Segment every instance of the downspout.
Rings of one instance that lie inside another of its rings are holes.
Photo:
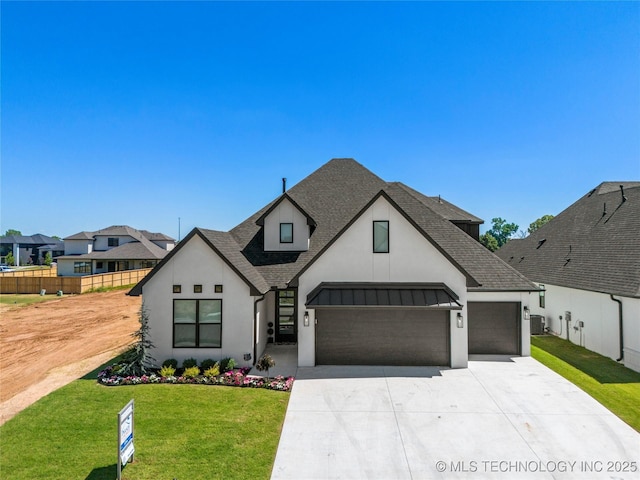
[[[611,300],[618,303],[619,317],[619,330],[620,358],[616,359],[617,363],[624,359],[624,346],[623,323],[623,311],[622,302],[615,298],[613,294],[610,295]]]
[[[258,303],[265,299],[266,294],[263,294],[261,297],[254,301],[254,313],[253,336],[253,365],[255,366],[256,362],[257,350],[257,339],[256,337],[258,309]]]

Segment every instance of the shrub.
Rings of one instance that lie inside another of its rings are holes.
[[[197,360],[193,358],[188,358],[183,361],[182,366],[185,370],[193,367],[197,366]]]
[[[178,365],[178,361],[175,359],[171,358],[166,360],[162,363],[162,367],[171,367],[175,369],[177,369]]]
[[[217,362],[215,360],[211,359],[206,359],[202,361],[200,367],[201,365],[202,370],[205,371],[216,365]]]
[[[204,371],[204,376],[208,378],[212,378],[218,376],[220,373],[219,365],[217,364],[209,368]]]
[[[232,370],[237,366],[237,362],[232,358],[227,357],[222,359],[219,364],[221,373],[224,373],[228,371]]]
[[[173,366],[169,365],[164,366],[164,364],[160,371],[160,376],[163,377],[170,377],[175,375],[176,370]]]
[[[184,369],[183,377],[188,378],[193,378],[197,377],[200,373],[200,369],[196,366],[191,366],[193,367],[188,367]]]
[[[256,368],[260,371],[266,371],[267,373],[267,379],[269,376],[269,369],[275,366],[275,362],[270,355],[266,354],[264,354],[258,361],[256,364]]]

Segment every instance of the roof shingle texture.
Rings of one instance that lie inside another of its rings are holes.
[[[604,182],[581,198],[539,229],[524,239],[508,242],[496,252],[499,257],[534,281],[573,288],[631,297],[640,298],[640,182]],[[621,184],[627,201],[622,201]]]
[[[385,192],[441,250],[447,257],[466,273],[472,287],[476,289],[499,290],[531,290],[537,288],[521,274],[508,266],[502,261],[436,211],[433,205],[435,200],[399,183],[387,183],[354,160],[350,159],[333,159],[286,192],[318,224],[312,236],[309,250],[305,252],[263,252],[262,229],[255,223],[272,204],[266,206],[236,227],[230,232],[241,247],[246,258],[271,286],[283,288],[337,236],[381,192]],[[479,219],[456,207],[449,210],[452,216],[474,221]]]

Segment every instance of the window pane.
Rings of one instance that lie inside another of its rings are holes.
[[[282,316],[293,316],[294,314],[294,307],[280,307],[279,310],[279,315]]]
[[[215,323],[220,324],[222,315],[221,308],[222,300],[200,300],[199,321],[202,323]]]
[[[389,221],[374,221],[374,243],[373,248],[374,253],[389,253]]]
[[[280,226],[280,242],[283,243],[293,243],[293,224],[291,223],[281,223]]]
[[[196,323],[196,300],[174,300],[174,323]]]
[[[221,324],[202,324],[199,326],[200,330],[200,342],[199,347],[221,347]]]
[[[174,324],[174,347],[196,347],[196,328],[195,324],[190,325],[188,324]]]

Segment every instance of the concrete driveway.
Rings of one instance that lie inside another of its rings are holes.
[[[299,368],[291,395],[271,479],[489,479],[640,479],[640,435],[581,390],[530,357],[471,360],[468,369],[445,369],[430,367],[327,367]]]

